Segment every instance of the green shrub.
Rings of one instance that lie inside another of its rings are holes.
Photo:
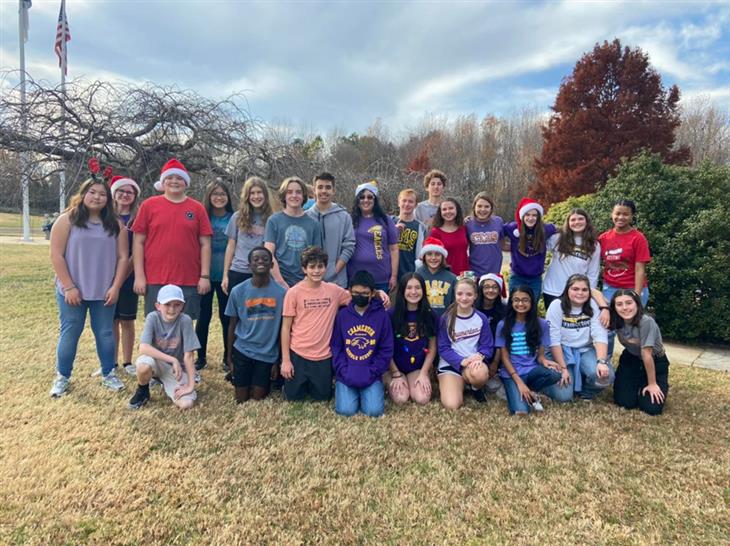
[[[665,336],[679,340],[730,343],[730,168],[705,163],[697,167],[665,166],[657,156],[643,155],[623,164],[617,175],[595,194],[569,199],[552,207],[546,216],[546,220],[561,224],[571,208],[578,206],[588,211],[599,233],[611,227],[610,212],[615,201],[622,198],[632,199],[637,205],[637,226],[647,237],[653,257],[648,269],[650,305]]]

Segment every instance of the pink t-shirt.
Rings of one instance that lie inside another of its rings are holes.
[[[340,306],[350,303],[351,295],[348,291],[333,283],[323,282],[316,288],[308,288],[306,278],[287,291],[283,305],[283,317],[294,317],[291,330],[291,349],[300,356],[309,360],[323,360],[332,356],[330,344],[335,318]]]
[[[604,270],[603,277],[604,283],[617,288],[635,288],[635,271],[637,262],[646,263],[651,261],[649,246],[646,238],[637,228],[625,233],[616,233],[613,228],[601,234],[598,238],[604,263]],[[648,284],[645,278],[644,286]]]

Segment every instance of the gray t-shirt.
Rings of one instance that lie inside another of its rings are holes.
[[[182,312],[175,321],[170,323],[163,320],[161,314],[156,310],[147,315],[139,343],[146,343],[166,354],[175,357],[182,365],[184,358],[184,354],[200,348],[200,343],[194,330],[191,318]]]
[[[298,217],[289,216],[283,210],[271,216],[266,223],[264,241],[276,245],[275,255],[281,274],[287,284],[291,287],[304,278],[300,260],[302,251],[309,246],[323,246],[321,228],[318,222],[306,214]]]
[[[421,202],[416,206],[415,213],[415,218],[430,229],[431,223],[433,217],[436,213],[440,205],[433,205],[427,200]]]
[[[227,237],[236,241],[236,245],[233,258],[230,269],[237,272],[250,274],[251,273],[248,261],[248,254],[255,247],[263,245],[264,237],[264,225],[259,214],[254,214],[252,218],[252,223],[251,230],[247,232],[240,230],[238,224],[238,220],[240,216],[240,212],[236,211],[229,221],[226,233]]]
[[[643,315],[638,326],[625,325],[616,332],[622,345],[632,354],[641,357],[641,349],[645,347],[652,347],[654,356],[663,356],[665,352],[663,345],[661,333],[658,326],[652,317],[647,315]]]

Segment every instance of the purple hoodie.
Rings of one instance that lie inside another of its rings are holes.
[[[337,380],[352,388],[365,388],[380,380],[382,375],[388,370],[390,361],[393,355],[393,338],[391,321],[380,300],[376,295],[371,301],[363,315],[358,314],[352,303],[339,311],[336,317],[331,339],[332,361]]]

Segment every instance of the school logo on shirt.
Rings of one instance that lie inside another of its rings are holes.
[[[193,220],[194,218],[194,212],[189,210],[187,211],[185,211],[185,217],[189,220]]]
[[[470,242],[475,245],[479,245],[496,244],[499,242],[499,235],[496,231],[484,232],[475,231],[471,233],[470,238]]]
[[[379,225],[375,225],[368,229],[368,232],[373,235],[374,254],[377,260],[381,260],[384,258],[383,247],[383,227]]]
[[[614,249],[605,250],[604,256],[607,268],[609,269],[609,273],[611,277],[619,277],[625,274],[628,270],[628,262],[622,258],[623,248],[618,248]]]
[[[367,325],[357,325],[347,329],[347,337],[345,341],[346,348],[345,350],[348,358],[354,361],[361,361],[369,359],[372,355],[376,344],[375,333],[374,329]]]
[[[426,280],[427,294],[427,299],[432,307],[443,308],[445,304],[445,298],[447,295],[451,286],[451,283],[440,280]]]
[[[561,324],[563,328],[572,330],[590,327],[591,318],[584,314],[577,315],[563,316]]]
[[[304,249],[307,245],[307,236],[306,232],[302,227],[295,225],[290,225],[285,231],[285,242],[287,247],[292,250],[299,251]]]
[[[401,231],[399,238],[398,246],[400,251],[406,251],[410,252],[414,251],[418,236],[418,232],[416,230],[406,227]]]
[[[408,331],[408,335],[403,339],[410,342],[416,341],[419,339],[417,327],[417,322],[407,322]]]

